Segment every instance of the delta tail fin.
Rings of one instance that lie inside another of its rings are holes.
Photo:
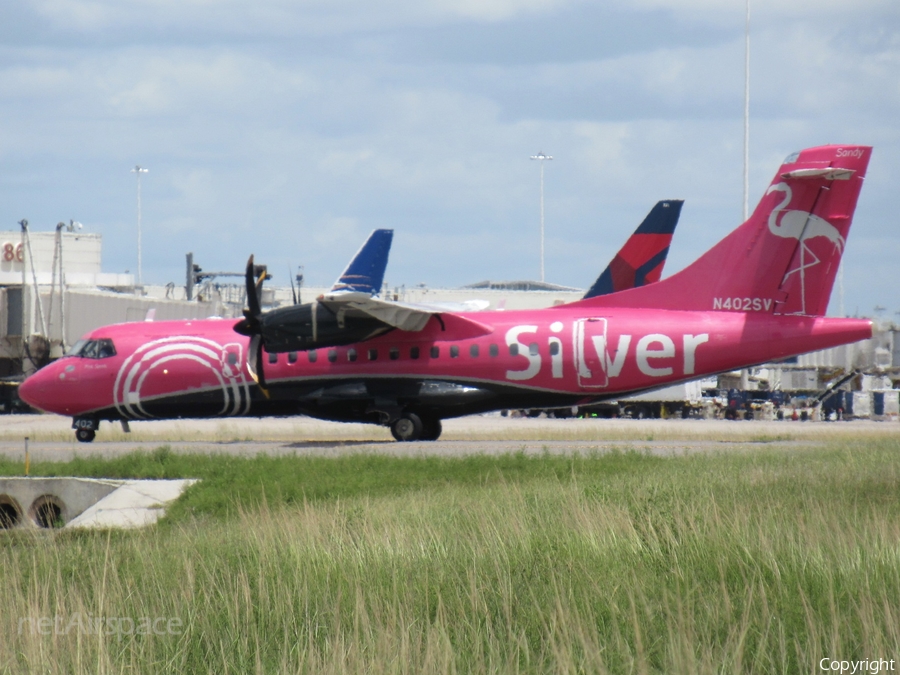
[[[789,156],[782,165],[750,218],[685,269],[659,282],[618,293],[590,298],[571,304],[598,307],[624,307],[703,311],[708,310],[759,312],[771,314],[821,316],[825,313],[871,154],[869,146],[832,145],[807,149]]]
[[[587,299],[639,287],[659,281],[668,253],[673,234],[678,222],[684,200],[663,200],[656,204],[584,296]]]
[[[392,241],[393,229],[375,229],[331,288],[331,292],[355,292],[376,295],[381,289]]]

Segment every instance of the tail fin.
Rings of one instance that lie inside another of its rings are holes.
[[[694,310],[752,311],[773,314],[824,315],[871,154],[871,146],[821,146],[790,155],[784,162],[751,217],[688,267],[660,282],[620,293],[578,301],[575,305]]]
[[[345,291],[366,293],[370,295],[376,295],[381,288],[392,242],[393,230],[387,229],[375,229],[331,288],[331,292]]]
[[[658,202],[586,293],[584,299],[591,298],[642,286],[659,281],[668,254],[670,243],[680,215],[683,200],[667,200]]]

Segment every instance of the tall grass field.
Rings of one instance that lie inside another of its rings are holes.
[[[133,531],[7,531],[0,535],[0,673],[817,673],[834,662],[867,660],[869,673],[880,658],[900,666],[900,440],[882,436],[796,447],[761,444],[722,452],[663,458],[639,451],[533,456],[518,455],[442,458],[353,455],[339,458],[185,455],[163,449],[112,459],[32,464],[32,474],[155,478],[200,477],[156,527]],[[2,460],[0,474],[19,475],[22,466]]]

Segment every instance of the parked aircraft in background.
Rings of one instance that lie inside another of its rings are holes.
[[[505,408],[547,408],[580,405],[868,338],[873,330],[869,320],[823,318],[872,150],[864,146],[823,146],[788,156],[750,218],[684,270],[656,283],[536,311],[450,312],[391,302],[354,292],[324,294],[298,321],[286,308],[261,313],[254,291],[247,294],[252,304],[236,327],[222,320],[110,326],[90,333],[89,342],[108,342],[117,354],[106,358],[64,358],[40,371],[22,384],[21,397],[36,408],[73,416],[76,426],[93,431],[100,419],[121,420],[228,415],[307,415],[324,419],[387,425],[398,441],[431,440],[441,435],[441,419]],[[252,259],[247,274],[248,289],[255,290]],[[322,319],[335,340],[325,345]]]
[[[643,286],[660,280],[671,242],[683,204],[683,200],[664,200],[657,203],[648,215],[584,296],[585,299]]]

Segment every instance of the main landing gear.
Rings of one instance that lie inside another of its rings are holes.
[[[421,417],[415,413],[408,412],[403,414],[390,424],[392,434],[396,440],[401,442],[424,441],[434,441],[438,439],[442,431],[442,426],[439,418]]]

